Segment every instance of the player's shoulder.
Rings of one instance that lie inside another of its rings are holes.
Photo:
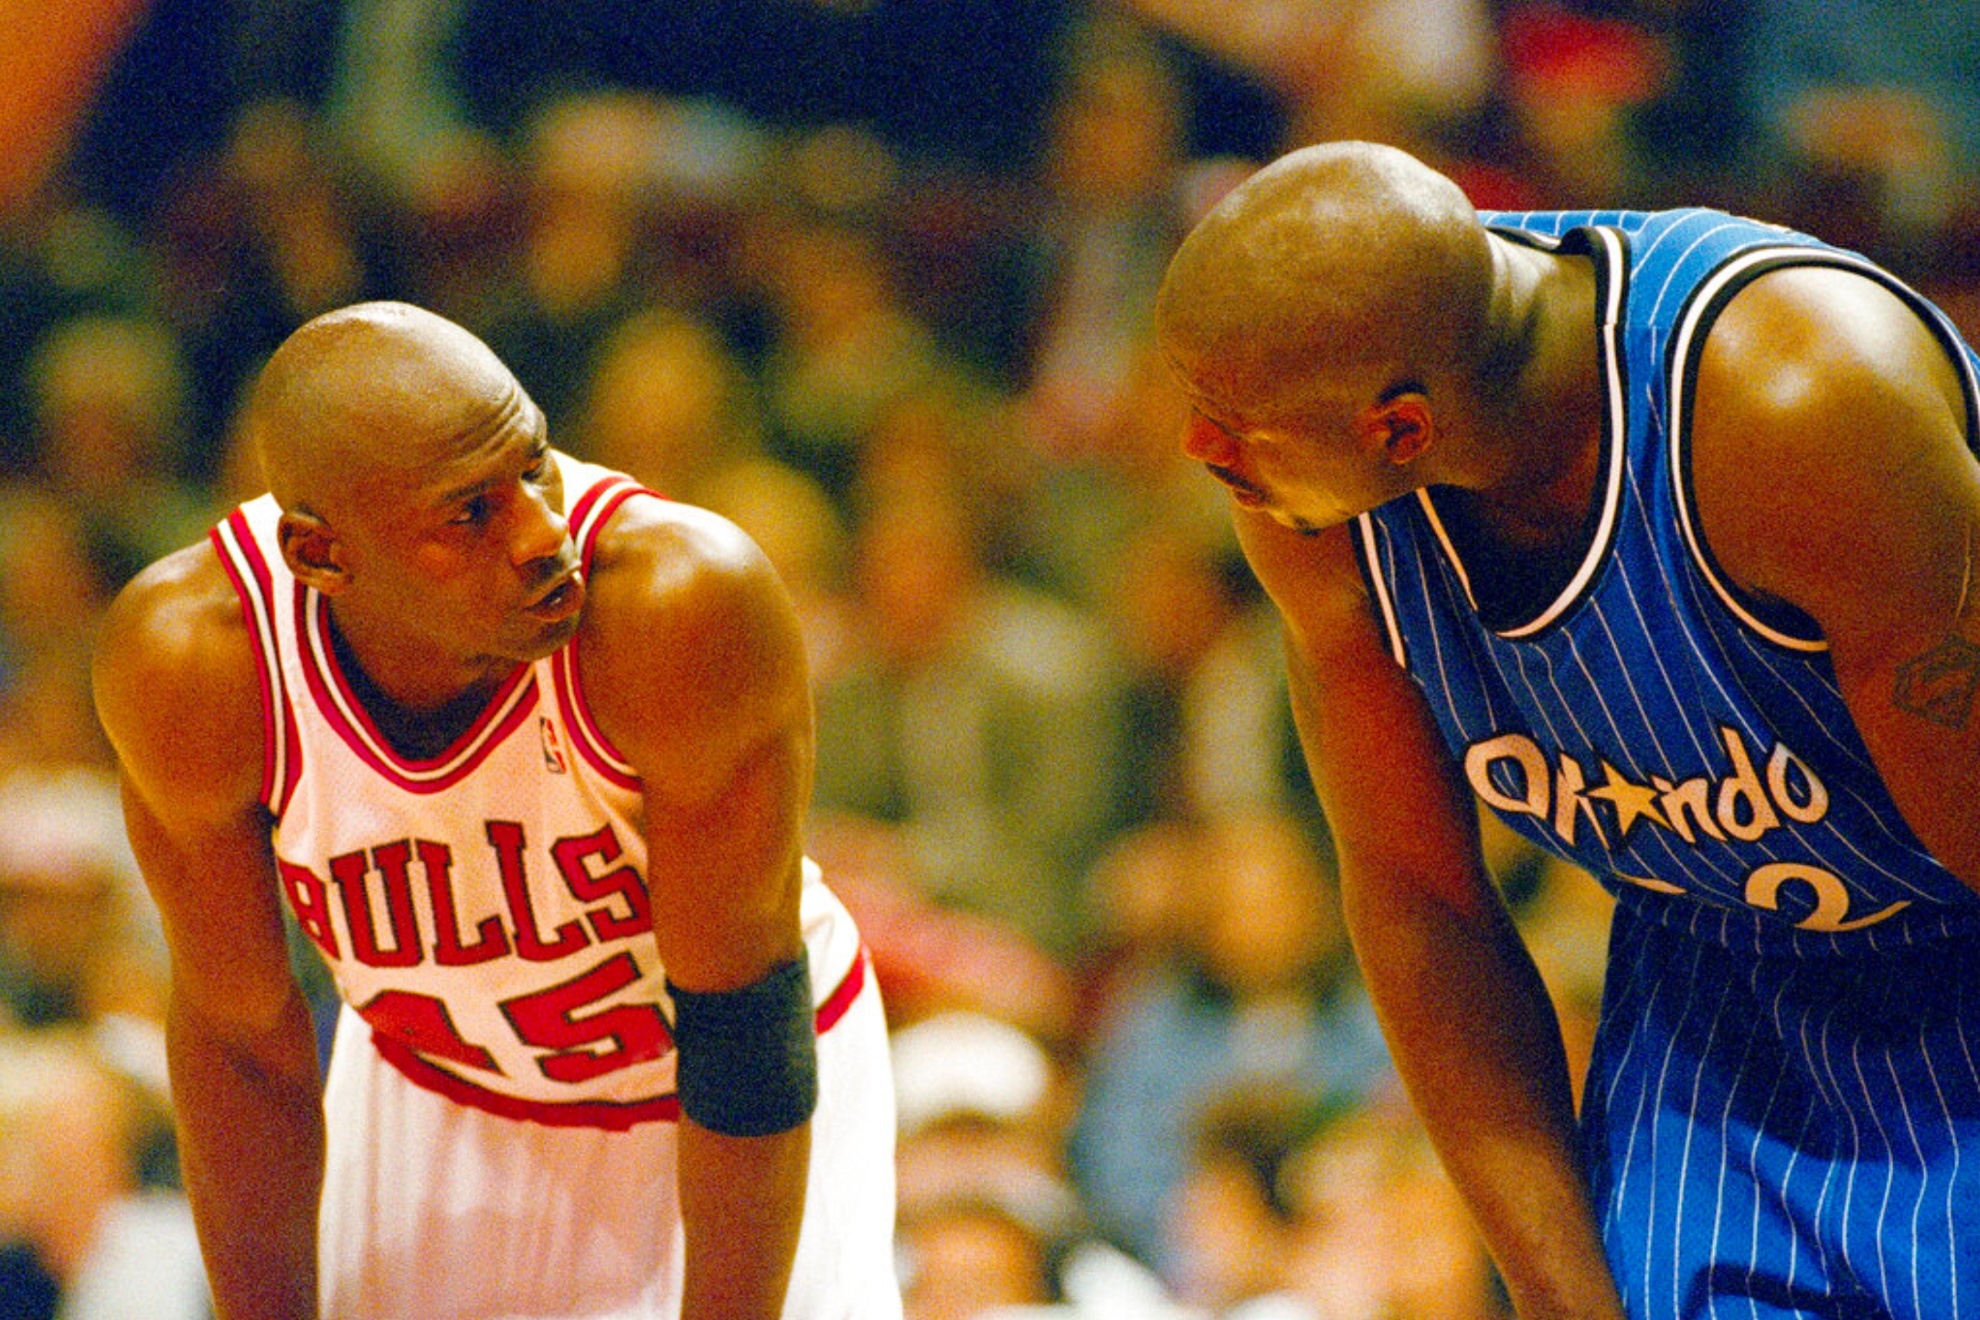
[[[1944,345],[1936,341],[1922,305],[1874,267],[1827,260],[1782,264],[1743,283],[1713,320],[1707,342],[1720,356],[1738,355],[1743,368],[1777,364],[1780,371],[1793,371],[1805,363],[1832,369],[1854,365],[1870,369],[1903,370],[1917,366],[1916,352],[1944,356]]]
[[[127,673],[151,680],[231,669],[227,661],[236,658],[252,667],[238,597],[211,542],[203,540],[162,557],[139,572],[116,593],[106,614],[97,654],[98,666],[120,676]]]
[[[589,558],[585,619],[576,638],[587,701],[605,734],[651,782],[667,773],[670,749],[725,746],[739,730],[797,721],[807,713],[807,665],[795,605],[762,550],[734,522],[708,510],[682,503],[641,498],[625,501],[596,535]]]
[[[573,533],[587,562],[587,586],[604,589],[627,604],[651,606],[664,603],[670,593],[696,584],[719,585],[724,578],[760,570],[762,557],[754,543],[734,523],[704,508],[670,498],[641,485],[638,479],[559,452],[557,456],[563,478],[565,498]]]
[[[747,596],[762,587],[771,567],[757,544],[734,522],[703,507],[651,496],[624,501],[599,530],[591,546],[587,585],[599,601],[633,617],[685,607],[703,597]]]
[[[260,679],[256,655],[234,588],[211,542],[202,541],[165,556],[140,572],[119,590],[105,614],[93,658],[92,674],[99,717],[129,769],[185,776],[229,764],[238,756],[258,768],[261,731]]]
[[[593,539],[588,560],[586,620],[580,635],[587,668],[640,669],[649,677],[728,662],[752,667],[792,644],[798,630],[789,593],[760,547],[734,522],[707,509],[680,502],[647,498],[624,501]]]
[[[1964,375],[1922,306],[1871,270],[1826,264],[1789,266],[1766,273],[1739,290],[1714,320],[1698,360],[1690,426],[1689,471],[1706,539],[1736,582],[1794,600],[1793,583],[1812,575],[1829,579],[1829,556],[1861,541],[1863,528],[1886,527],[1908,519],[1924,472],[1956,473],[1966,462]]]
[[[1698,445],[1737,445],[1745,462],[1767,456],[1754,450],[1778,444],[1794,468],[1826,455],[1846,471],[1889,456],[1875,451],[1904,439],[1904,428],[1890,424],[1907,415],[1963,417],[1962,374],[1924,307],[1870,268],[1827,264],[1788,265],[1752,279],[1733,296],[1712,322],[1698,361],[1694,431]],[[1826,437],[1823,446],[1810,446],[1805,438],[1812,432]]]

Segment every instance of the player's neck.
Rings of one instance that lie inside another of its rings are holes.
[[[1528,251],[1518,263],[1506,315],[1503,354],[1505,388],[1489,396],[1470,479],[1461,483],[1482,524],[1506,544],[1540,548],[1557,545],[1578,535],[1594,495],[1599,466],[1604,395],[1595,322],[1596,291],[1593,264],[1584,259]]]
[[[365,646],[365,630],[340,621],[333,607],[328,632],[339,669],[351,693],[395,751],[413,760],[431,759],[448,749],[473,724],[514,666],[514,661],[442,673],[429,665],[406,663],[405,645]]]

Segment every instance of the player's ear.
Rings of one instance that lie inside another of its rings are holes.
[[[1381,454],[1384,460],[1397,466],[1408,465],[1429,450],[1435,438],[1434,424],[1428,398],[1420,389],[1406,389],[1383,398],[1363,409],[1356,420],[1357,435],[1365,449]]]
[[[284,562],[299,581],[327,595],[338,595],[349,583],[349,574],[342,545],[326,521],[306,511],[286,511],[281,515],[278,525],[278,540]]]

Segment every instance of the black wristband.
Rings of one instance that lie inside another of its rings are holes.
[[[817,1101],[816,1041],[807,954],[802,953],[753,984],[728,991],[704,993],[681,990],[670,981],[666,985],[674,1004],[674,1032],[677,1055],[677,1089],[682,1112],[700,1126],[731,1137],[764,1136],[793,1129],[810,1118]]]

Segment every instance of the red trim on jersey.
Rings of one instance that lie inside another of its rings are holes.
[[[504,1118],[558,1127],[584,1127],[623,1132],[638,1123],[679,1120],[679,1099],[674,1093],[642,1101],[622,1102],[605,1101],[551,1102],[525,1099],[481,1088],[435,1065],[399,1041],[372,1032],[372,1043],[382,1057],[413,1083],[455,1102]]]
[[[567,523],[579,545],[584,565],[588,568],[590,546],[595,543],[596,531],[607,521],[625,499],[636,494],[649,494],[659,498],[658,493],[621,474],[608,474],[586,489],[571,507],[567,516]]]
[[[537,693],[533,666],[519,663],[468,730],[440,755],[425,762],[402,757],[391,748],[353,692],[330,643],[328,601],[318,593],[297,582],[294,603],[303,670],[316,704],[332,729],[360,759],[385,778],[409,792],[428,794],[449,788],[474,771],[535,710]]]
[[[209,530],[209,538],[241,604],[242,617],[248,632],[256,667],[263,728],[263,761],[259,800],[278,816],[286,807],[300,777],[300,737],[283,678],[275,631],[272,574],[241,508],[234,509],[222,523]]]
[[[596,726],[578,688],[575,638],[552,657],[552,672],[556,698],[570,739],[586,762],[607,781],[627,790],[637,791],[642,785],[636,770],[613,750],[609,741]]]
[[[575,639],[553,657],[552,670],[557,701],[566,727],[584,760],[600,775],[621,788],[637,791],[641,785],[637,772],[598,727],[584,699]],[[581,572],[589,577],[601,531],[624,503],[638,494],[663,499],[658,493],[627,478],[615,475],[601,480],[589,487],[572,507],[569,521],[576,537]]]
[[[868,978],[868,953],[863,944],[851,966],[839,984],[819,1007],[815,1015],[815,1031],[820,1034],[827,1032],[843,1018],[864,987]]]
[[[507,1119],[558,1127],[583,1127],[622,1132],[639,1123],[679,1121],[679,1097],[672,1093],[640,1101],[591,1101],[557,1102],[526,1099],[483,1088],[437,1065],[399,1041],[371,1031],[371,1042],[381,1057],[414,1084],[454,1102]],[[844,977],[814,1013],[815,1033],[824,1035],[842,1020],[868,982],[868,954],[863,945]]]
[[[661,498],[658,493],[626,480],[600,482],[579,501],[580,516],[573,518],[573,525],[579,528],[579,551],[582,570],[589,572],[600,533],[607,522],[628,499],[641,494]],[[599,506],[594,516],[589,506],[595,503]]]

